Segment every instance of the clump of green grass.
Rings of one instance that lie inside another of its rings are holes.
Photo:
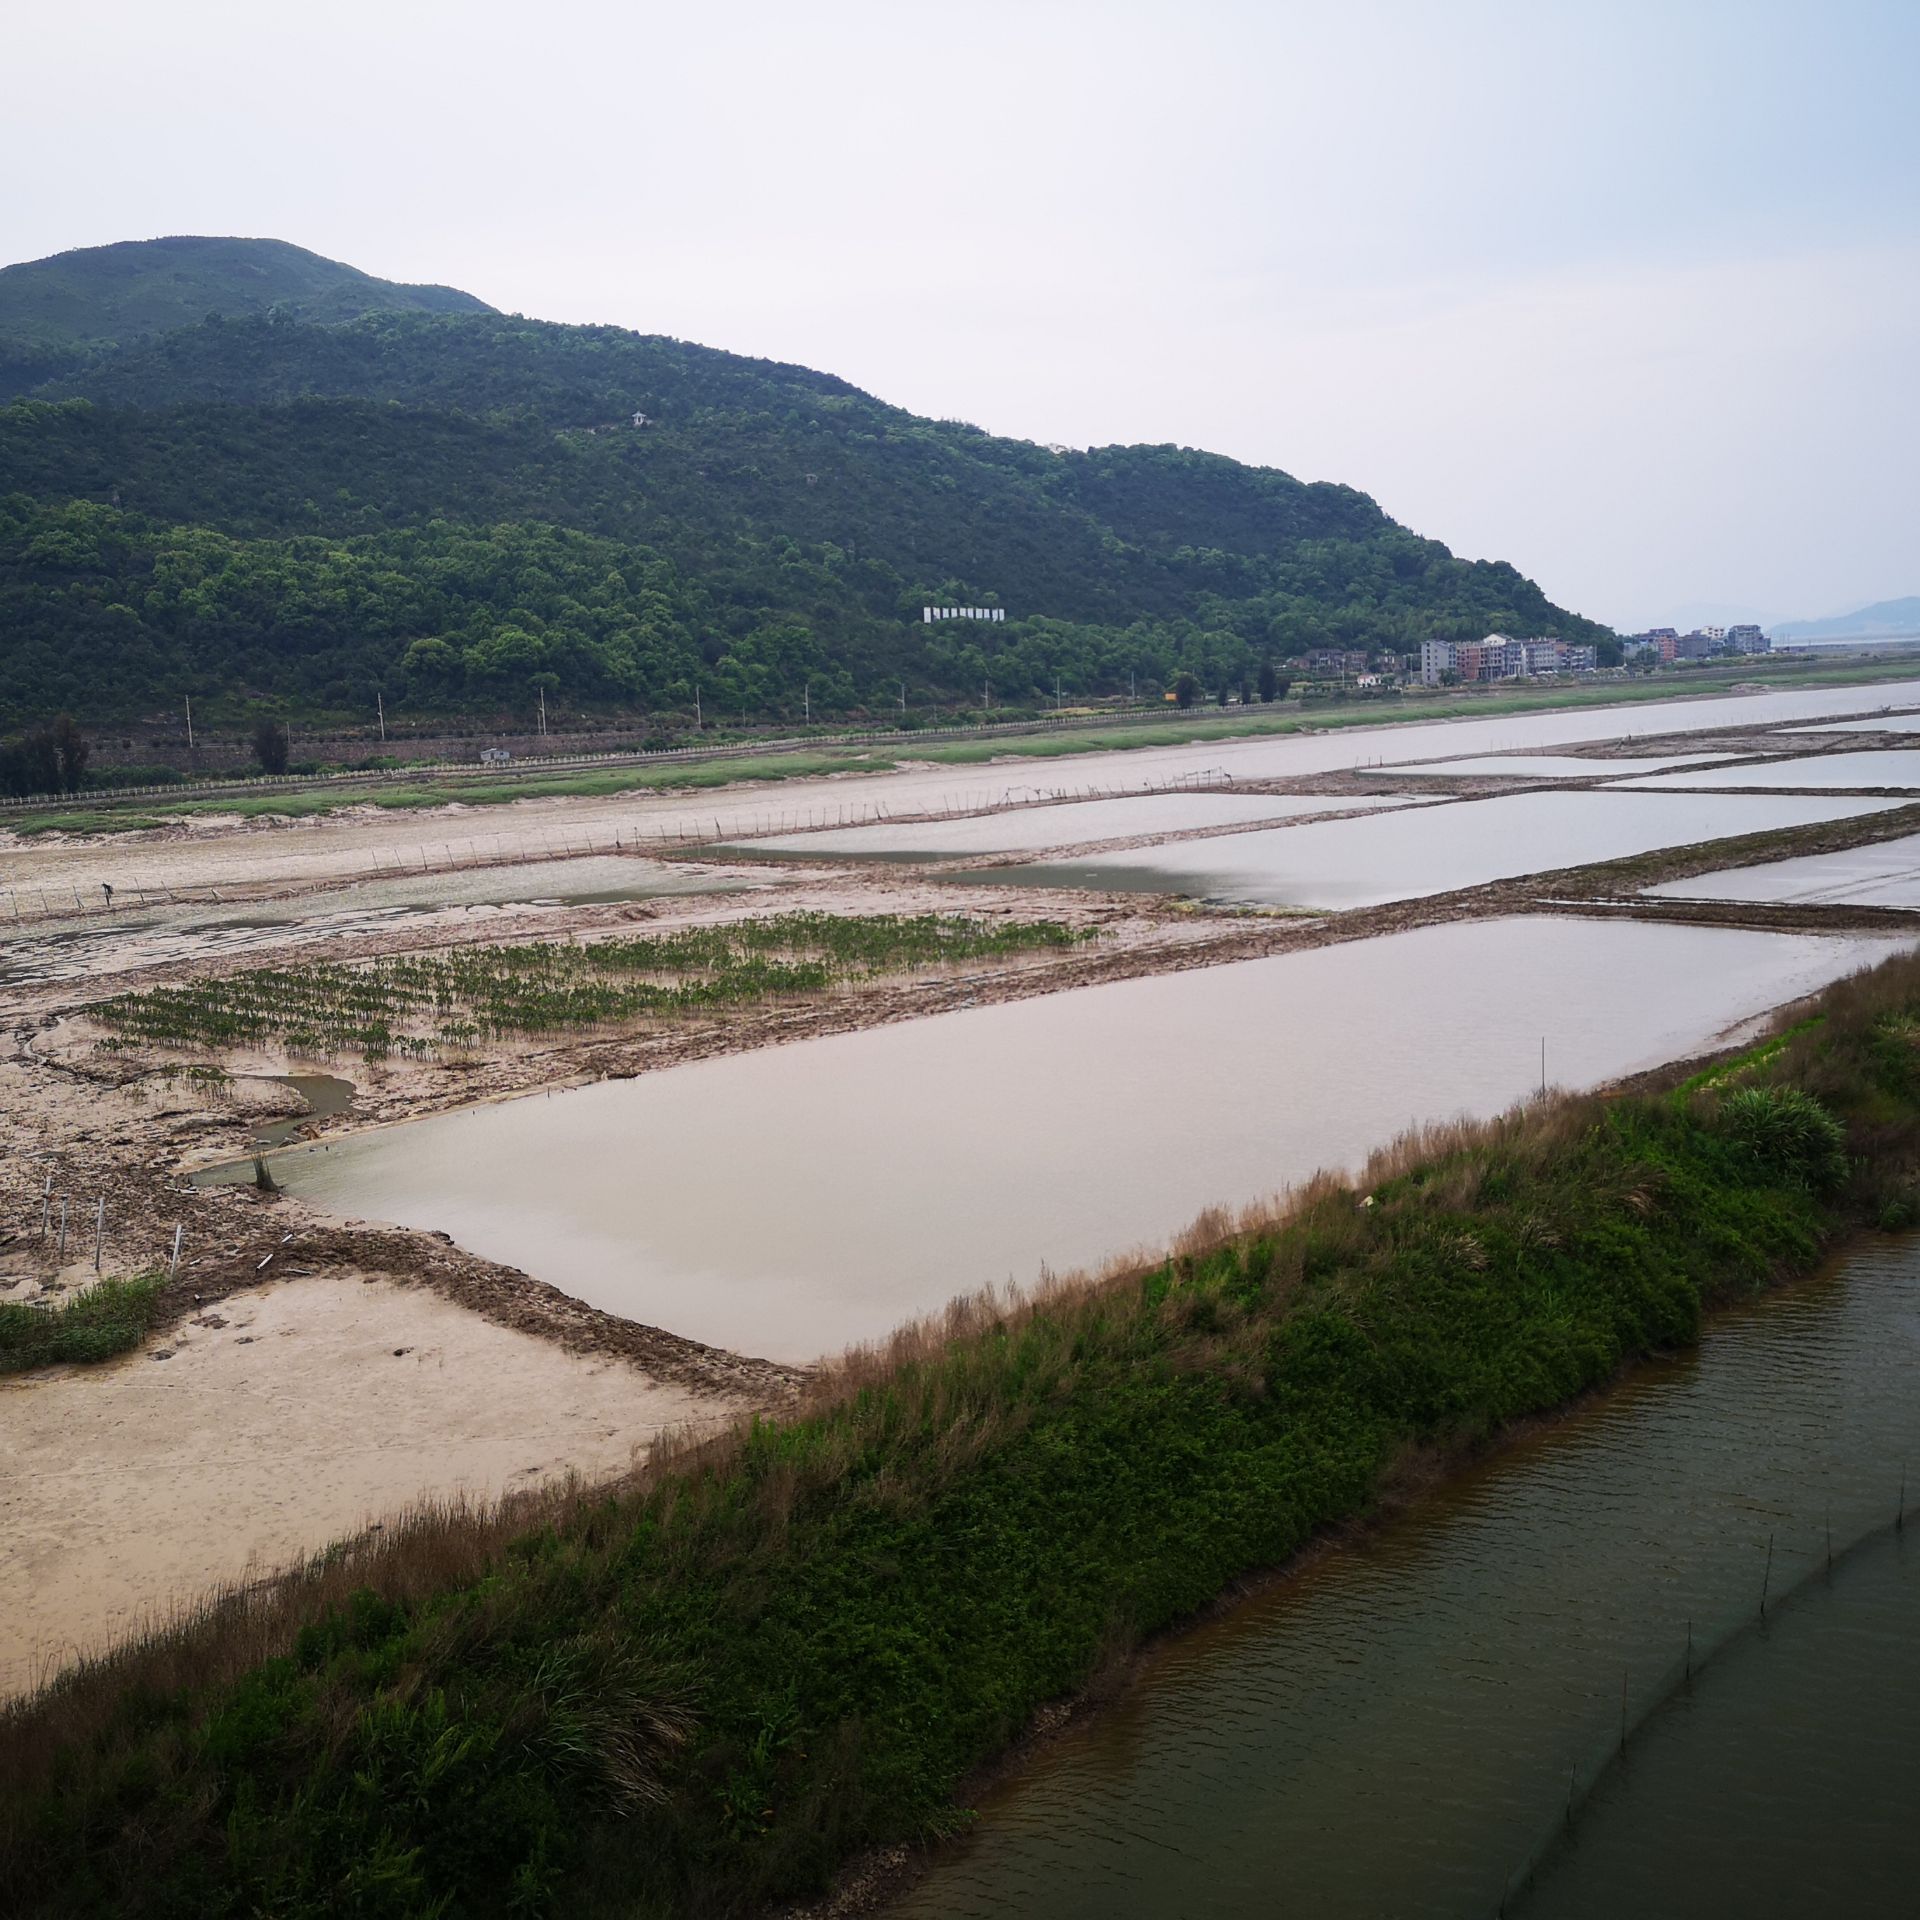
[[[14,1302],[0,1303],[0,1373],[15,1373],[52,1365],[97,1363],[134,1348],[145,1338],[157,1309],[160,1284],[155,1275],[102,1280],[54,1305],[45,1307]]]
[[[273,1042],[302,1055],[429,1058],[484,1042],[597,1028],[822,992],[893,971],[1066,948],[1093,936],[1053,921],[993,921],[961,916],[847,916],[807,911],[653,936],[607,939],[586,944],[530,943],[388,958],[361,965],[323,964],[249,970],[229,977],[116,998],[93,1009],[94,1018],[115,1031],[109,1048],[131,1040],[167,1045],[238,1047]]]
[[[148,815],[107,810],[87,810],[45,814],[25,814],[11,818],[0,818],[0,823],[24,838],[55,832],[74,834],[108,834],[141,831],[157,828],[163,824],[160,819]]]

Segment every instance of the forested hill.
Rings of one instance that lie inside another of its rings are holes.
[[[903,679],[914,702],[1027,698],[1166,686],[1186,667],[1212,692],[1323,644],[1411,649],[1426,633],[1471,636],[1493,628],[1604,638],[1506,564],[1465,563],[1393,523],[1364,494],[1169,446],[1061,452],[913,416],[828,375],[609,328],[565,327],[499,315],[382,311],[333,325],[300,320],[284,307],[248,319],[210,318],[116,350],[0,414],[0,695],[11,723],[61,709],[124,717],[177,702],[276,700],[305,711],[361,712],[382,692],[389,708],[498,710],[534,699],[643,711],[691,707],[697,685],[707,712],[797,713],[806,686],[816,715],[893,704]],[[920,624],[926,601],[1004,607],[1004,624]]]
[[[310,322],[337,323],[375,311],[488,312],[484,302],[453,288],[396,284],[279,240],[179,236],[72,250],[46,259],[0,268],[0,401],[51,379],[70,376],[96,361],[102,351],[194,324],[211,311],[237,318],[279,311]]]

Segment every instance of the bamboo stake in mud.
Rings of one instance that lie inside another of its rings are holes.
[[[40,1236],[42,1243],[47,1239],[50,1229],[51,1196],[52,1176],[50,1171],[46,1176],[43,1192],[43,1203]]]
[[[63,1193],[60,1214],[60,1221],[58,1241],[58,1260],[64,1265],[67,1243],[67,1198]]]
[[[183,1224],[176,1223],[173,1239],[169,1269],[169,1279],[177,1276],[183,1241]]]
[[[96,1211],[96,1234],[94,1260],[93,1264],[97,1275],[101,1270],[104,1234],[104,1196],[97,1198]]]

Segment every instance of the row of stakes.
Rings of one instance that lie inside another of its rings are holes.
[[[58,1196],[57,1223],[54,1213],[53,1175],[49,1172],[44,1184],[40,1236],[43,1243],[51,1239],[55,1241],[58,1262],[63,1266],[66,1260],[70,1225],[68,1196],[64,1193]],[[96,1199],[94,1214],[94,1240],[93,1267],[96,1275],[102,1271],[104,1245],[105,1199],[103,1195]],[[176,1222],[168,1265],[169,1281],[177,1274],[183,1247],[184,1226]]]
[[[885,804],[853,809],[809,809],[804,812],[758,815],[726,828],[716,816],[710,834],[681,824],[671,833],[613,835],[611,847],[596,845],[590,829],[583,832],[584,848],[572,840],[509,850],[499,835],[490,854],[477,840],[441,843],[440,860],[431,858],[431,843],[422,843],[410,857],[396,851],[386,867],[381,850],[374,850],[376,875],[397,875],[562,860],[601,853],[638,854],[655,847],[724,844],[778,833],[889,823],[897,818]],[[1200,774],[1174,776],[1164,782],[1128,789],[1009,789],[982,808],[968,807],[946,795],[938,812],[944,817],[1052,802],[1146,796],[1163,792],[1197,792],[1232,786],[1232,777],[1222,769]],[[79,888],[68,885],[75,913],[114,912],[116,892],[133,896],[140,910],[157,903],[180,903],[171,886],[128,883],[117,889],[102,883],[103,903],[89,907]],[[69,909],[51,904],[46,889],[33,889],[40,902],[38,918],[57,918]],[[8,889],[7,896],[14,922],[24,922],[20,890]],[[217,890],[209,890],[215,903],[221,898]]]

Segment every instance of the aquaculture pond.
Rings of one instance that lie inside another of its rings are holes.
[[[1060,861],[956,873],[953,880],[1110,891],[1177,893],[1229,903],[1353,910],[1512,878],[1755,832],[1838,819],[1899,805],[1894,801],[1786,795],[1694,795],[1548,790],[1193,840],[1139,850],[1100,852]]]
[[[1718,761],[1729,757],[1718,753],[1686,753],[1650,758],[1515,753],[1504,755],[1481,755],[1392,766],[1381,770],[1397,776],[1468,777],[1495,776],[1554,779],[1628,777],[1680,766]]]
[[[1209,1205],[1250,1203],[1325,1166],[1350,1167],[1412,1123],[1506,1108],[1547,1079],[1582,1087],[1703,1048],[1731,1026],[1882,956],[1898,942],[1530,917],[1470,923],[976,1008],[458,1112],[279,1153],[272,1165],[289,1188],[337,1212],[438,1230],[607,1310],[724,1347],[801,1361],[870,1338],[965,1291],[1094,1263],[1166,1240]]]
[[[913,822],[888,822],[859,827],[779,836],[744,844],[740,851],[835,859],[860,858],[931,860],[976,854],[1027,851],[1353,811],[1398,804],[1393,797],[1252,794],[1191,792],[1020,806],[989,814]]]
[[[1920,1460],[1920,1245],[1908,1239],[1868,1242],[1817,1279],[1717,1319],[1696,1352],[1645,1367],[1606,1397],[1508,1448],[1219,1619],[1164,1644],[1114,1705],[1063,1735],[981,1804],[977,1828],[890,1910],[896,1919],[1263,1920],[1274,1914],[1489,1920],[1496,1914],[1718,1920],[1911,1915],[1920,1874],[1920,1539],[1893,1535],[1904,1463]]]
[[[1794,732],[1823,733],[1879,732],[1892,733],[1920,732],[1920,711],[1898,711],[1843,721],[1813,723],[1793,728]]]
[[[1920,788],[1920,750],[1885,749],[1817,755],[1746,763],[1728,768],[1704,768],[1649,776],[1635,784],[1646,789],[1734,788],[1874,790]]]
[[[1908,835],[1855,848],[1715,872],[1647,888],[1649,896],[1699,900],[1850,905],[1920,909],[1920,835]]]

